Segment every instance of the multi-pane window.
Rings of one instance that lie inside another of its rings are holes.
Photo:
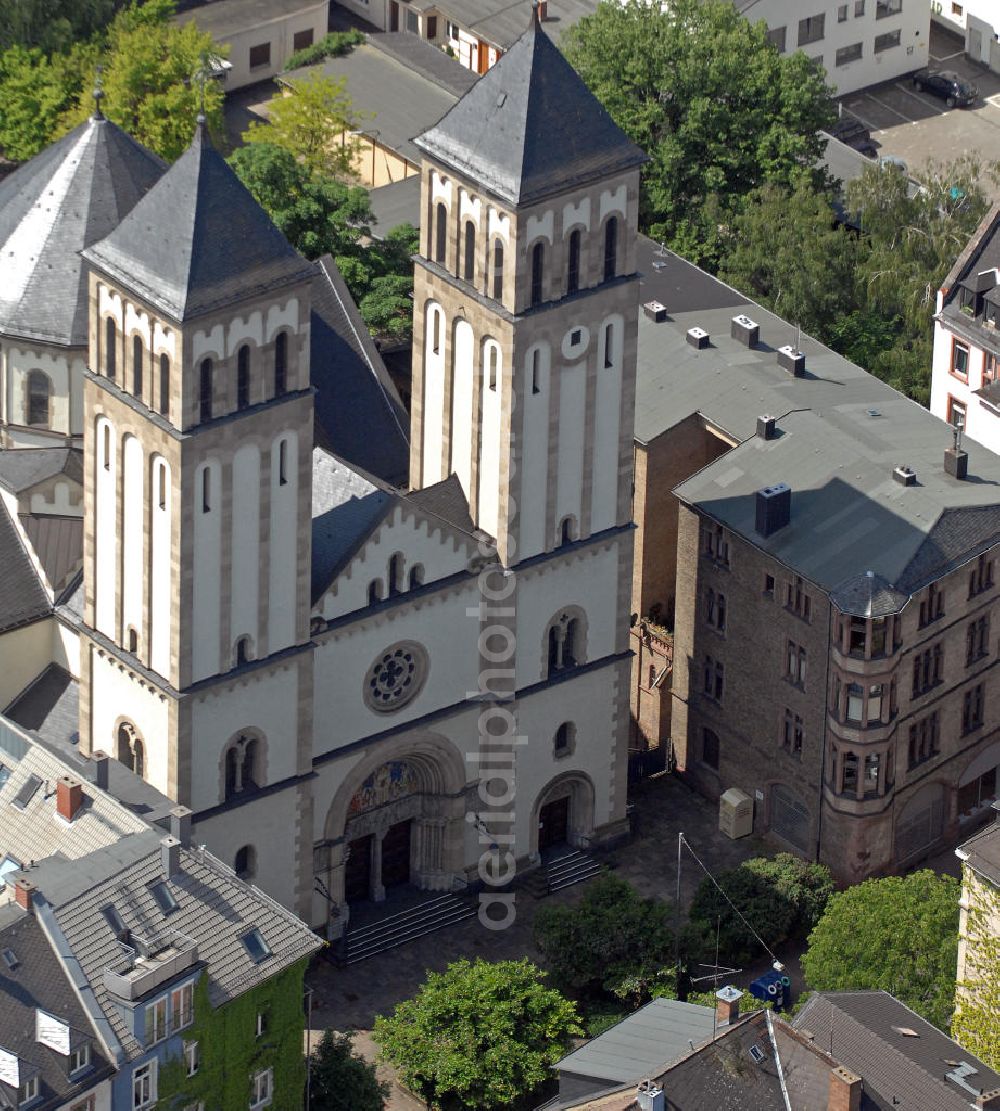
[[[860,42],[837,49],[835,56],[835,66],[840,67],[861,59],[863,55],[863,44]]]
[[[938,754],[940,750],[940,718],[939,711],[934,711],[909,726],[908,755],[908,767],[911,769]]]
[[[36,1074],[26,1078],[23,1083],[19,1086],[17,1106],[21,1107],[25,1107],[38,1099],[40,1092],[39,1076]]]
[[[919,625],[921,629],[944,615],[944,593],[937,584],[931,583],[928,587],[926,592],[919,605]]]
[[[705,695],[717,701],[721,701],[724,693],[724,664],[710,655],[706,655],[704,665],[703,688]]]
[[[966,692],[963,699],[962,732],[965,735],[982,727],[984,719],[984,684],[980,683]]]
[[[787,643],[786,677],[794,684],[804,688],[806,679],[806,649],[790,640]]]
[[[984,615],[970,623],[967,629],[967,666],[985,657],[989,650],[989,638],[990,620],[988,615]]]
[[[913,671],[912,694],[914,698],[923,694],[942,681],[943,675],[943,648],[941,644],[937,644],[914,656]]]
[[[712,730],[707,728],[703,728],[702,733],[702,762],[713,769],[718,770],[720,758],[720,745],[718,735]]]
[[[858,683],[852,683],[847,686],[846,713],[847,722],[862,723],[864,716],[864,687]]]
[[[845,3],[838,6],[837,15],[838,22],[846,22],[848,18],[849,5]]]
[[[984,554],[978,557],[977,562],[971,570],[969,580],[969,599],[993,587],[993,560]]]
[[[967,427],[967,405],[963,402],[953,397],[949,397],[948,402],[948,421],[953,427],[962,431]]]
[[[898,46],[901,44],[901,31],[897,29],[891,32],[877,35],[874,41],[874,52],[877,54]]]
[[[168,997],[164,996],[148,1005],[145,1012],[145,1044],[149,1046],[157,1043],[167,1036],[169,1028],[168,1019],[169,1015],[168,1006]]]
[[[189,1025],[194,1021],[193,1006],[194,987],[193,983],[188,983],[171,991],[171,1009],[172,1029],[176,1031]]]
[[[729,548],[728,537],[722,526],[706,522],[702,524],[701,537],[701,550],[704,555],[725,567],[729,567]]]
[[[825,14],[820,14],[799,20],[798,29],[798,46],[800,47],[820,41],[824,38],[825,30]]]
[[[852,682],[844,687],[844,701],[842,711],[847,722],[856,725],[877,725],[882,723],[883,708],[886,702],[886,686],[880,683],[870,684],[867,688],[858,682]]]
[[[804,736],[804,724],[801,716],[786,708],[784,712],[782,739],[782,747],[794,756],[801,756]]]
[[[803,580],[798,577],[794,581],[787,584],[786,607],[797,616],[808,622],[811,616],[811,601],[810,597],[803,587]]]
[[[33,370],[28,374],[27,385],[27,425],[31,427],[48,427],[50,422],[50,403],[51,385],[50,380],[46,374],[39,370]]]
[[[85,1042],[73,1049],[69,1056],[68,1070],[71,1076],[75,1073],[85,1069],[90,1063],[91,1058],[90,1051],[90,1042]]]
[[[876,19],[882,19],[893,15],[898,14],[902,11],[903,0],[876,0]]]
[[[855,0],[854,11],[855,17],[863,17],[865,13],[865,0]]]
[[[272,1099],[273,1081],[273,1076],[271,1068],[255,1073],[252,1079],[250,1108],[258,1108],[269,1105]]]
[[[136,1068],[133,1074],[132,1083],[132,1105],[133,1111],[137,1111],[152,1106],[157,1100],[156,1068],[157,1061],[154,1059]]]
[[[705,596],[705,615],[707,623],[712,627],[721,632],[725,632],[727,615],[725,595],[708,587]]]
[[[777,28],[769,29],[766,34],[766,38],[769,43],[774,46],[778,53],[784,53],[786,49],[787,31],[787,27],[783,26]]]
[[[998,375],[998,356],[994,353],[988,351],[984,353],[983,370],[983,384],[985,385],[996,380]]]
[[[842,766],[843,772],[843,782],[842,786],[845,793],[856,793],[858,781],[858,758],[857,754],[848,751],[843,754]]]

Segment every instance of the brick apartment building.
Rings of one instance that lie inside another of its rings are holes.
[[[755,800],[754,828],[806,857],[822,859],[846,882],[905,866],[966,831],[989,809],[1000,763],[1000,695],[997,691],[996,543],[1000,540],[1000,458],[976,445],[956,451],[949,426],[870,375],[692,266],[646,242],[639,252],[643,276],[637,392],[635,518],[638,525],[633,600],[638,625],[650,616],[674,629],[670,736],[677,767],[708,798],[738,786]]]

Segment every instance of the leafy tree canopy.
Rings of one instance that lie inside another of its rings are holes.
[[[73,42],[85,39],[105,26],[126,0],[0,0],[0,50],[5,50],[12,46],[37,47],[44,52],[68,50]]]
[[[310,1064],[309,1111],[383,1111],[390,1085],[377,1079],[375,1066],[353,1051],[352,1040],[349,1036],[337,1034],[327,1030],[312,1054]]]
[[[610,874],[591,882],[579,904],[571,905],[547,905],[539,909],[535,921],[535,940],[551,968],[556,981],[565,989],[584,994],[607,993],[638,1004],[656,989],[673,989],[673,932],[669,924],[671,905],[657,900],[644,898],[625,880]]]
[[[574,1005],[544,983],[544,974],[527,960],[494,963],[464,960],[451,964],[444,973],[430,973],[417,996],[398,1005],[391,1016],[376,1019],[374,1035],[384,1057],[400,1070],[406,1084],[445,1109],[476,1108],[485,1111],[504,1107],[534,1090],[550,1076],[550,1066],[567,1052],[571,1038],[583,1034]]]
[[[329,176],[350,175],[355,145],[347,133],[356,127],[357,121],[346,87],[346,79],[327,76],[314,70],[297,80],[287,90],[284,96],[275,97],[268,105],[269,120],[265,123],[253,122],[242,137],[247,144],[264,143],[280,147],[290,153],[312,173],[321,173]]]
[[[886,990],[943,1030],[948,1030],[954,1001],[959,909],[959,881],[925,869],[905,876],[869,880],[833,895],[810,937],[801,964],[809,987],[818,991],[855,990]]]
[[[643,173],[642,221],[651,234],[695,259],[708,231],[700,220],[708,197],[719,196],[725,209],[754,189],[768,182],[789,187],[803,179],[817,180],[815,165],[824,147],[817,130],[832,123],[836,113],[822,75],[801,52],[783,57],[766,41],[763,21],[752,26],[728,0],[674,0],[669,4],[651,4],[643,0],[604,3],[568,31],[563,41],[566,55],[621,128],[649,155],[651,161]]]

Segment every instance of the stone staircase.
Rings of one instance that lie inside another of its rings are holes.
[[[556,855],[543,861],[540,867],[528,875],[524,882],[524,889],[538,899],[563,889],[585,881],[603,872],[606,866],[580,850],[567,847]]]
[[[468,897],[449,893],[431,897],[405,910],[356,929],[349,928],[340,948],[338,963],[346,965],[354,964],[476,915],[476,902]]]

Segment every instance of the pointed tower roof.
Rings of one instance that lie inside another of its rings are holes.
[[[86,259],[179,323],[276,286],[312,277],[313,269],[288,243],[210,141],[204,123],[199,121],[192,144],[112,233],[83,252]]]
[[[540,26],[535,9],[528,29],[511,48],[435,126],[414,140],[430,157],[480,182],[487,190],[515,205],[526,205],[587,180],[603,177],[644,163],[646,155],[624,134]]]
[[[0,333],[39,341],[74,346],[86,346],[88,335],[88,297],[80,250],[107,235],[161,176],[166,165],[99,112],[19,168],[0,185]]]

